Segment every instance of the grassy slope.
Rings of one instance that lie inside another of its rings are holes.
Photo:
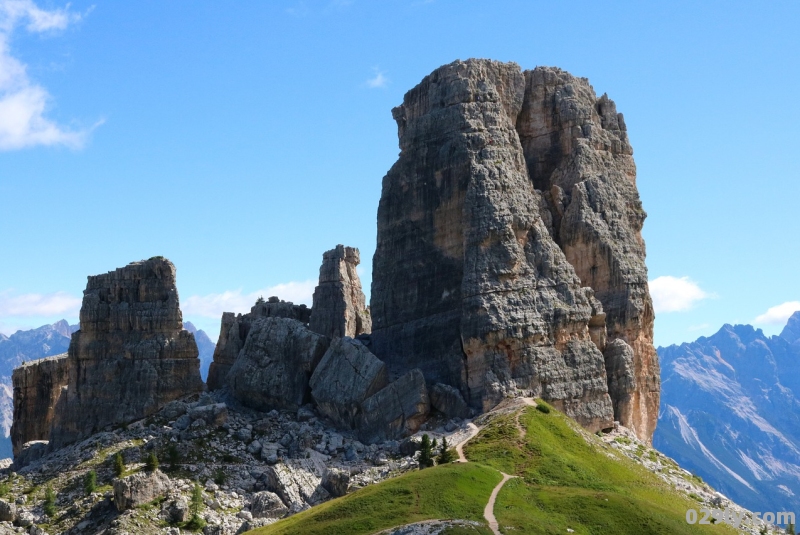
[[[470,463],[447,465],[410,473],[360,490],[251,533],[262,535],[292,534],[367,535],[391,527],[428,519],[458,518],[483,522],[482,512],[493,487],[501,480],[498,470],[521,477],[509,481],[500,492],[494,510],[502,531],[517,534],[564,534],[569,527],[577,534],[658,534],[735,533],[726,526],[686,525],[684,512],[691,507],[699,510],[699,504],[675,492],[659,478],[597,440],[589,444],[571,426],[566,417],[555,411],[545,414],[530,408],[520,414],[519,421],[527,430],[526,438],[520,439],[513,415],[496,418],[464,448]],[[487,527],[469,533],[490,533]]]
[[[471,461],[488,465],[521,478],[510,480],[500,493],[495,506],[495,514],[501,527],[512,528],[507,533],[524,534],[564,534],[569,527],[577,534],[611,533],[620,534],[660,534],[735,533],[730,527],[689,525],[684,521],[687,508],[700,509],[700,504],[674,491],[658,477],[593,437],[589,443],[577,434],[566,417],[554,410],[546,415],[529,407],[519,417],[519,422],[527,431],[525,438],[521,439],[512,415],[493,420],[474,440],[464,446],[465,454]]]
[[[361,489],[344,497],[327,502],[277,523],[251,532],[261,535],[294,534],[345,535],[368,534],[387,528],[428,519],[461,519],[483,521],[483,509],[493,488],[501,479],[500,473],[490,468],[471,463],[467,464],[452,464],[409,473],[387,481]]]

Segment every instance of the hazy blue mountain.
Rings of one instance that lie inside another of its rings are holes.
[[[72,333],[79,329],[78,325],[71,325],[64,319],[53,324],[26,331],[18,331],[9,337],[0,334],[0,424],[3,432],[0,438],[0,458],[11,457],[12,451],[9,435],[13,416],[13,411],[11,375],[14,368],[18,366],[23,362],[63,353],[67,351]]]
[[[194,334],[196,342],[198,347],[201,366],[200,368],[202,380],[205,382],[207,380],[209,367],[212,361],[215,348],[215,344],[203,330],[199,330],[190,322],[184,322],[184,329]]]
[[[662,394],[658,426],[654,438],[654,446],[703,478],[718,490],[740,504],[754,511],[800,511],[800,342],[800,312],[796,312],[780,336],[767,337],[761,330],[748,325],[724,325],[715,335],[700,338],[694,342],[657,348],[661,360]]]

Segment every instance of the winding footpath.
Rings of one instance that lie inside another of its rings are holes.
[[[502,535],[499,529],[498,523],[493,512],[496,499],[501,489],[509,479],[519,477],[509,475],[503,472],[499,472],[502,474],[503,478],[499,484],[493,489],[488,502],[484,510],[484,517],[488,524],[494,535]]]
[[[494,535],[503,535],[499,530],[499,526],[494,513],[494,508],[497,497],[503,486],[511,479],[519,477],[507,474],[501,471],[502,479],[494,488],[484,509],[483,515]],[[463,452],[463,446],[477,435],[482,428],[469,421],[467,434],[455,444],[455,448],[458,455],[458,462],[464,463],[469,462]],[[421,527],[431,525],[442,521],[440,520],[429,520],[406,525],[404,528],[409,528],[413,526],[417,526]],[[520,433],[520,438],[524,438],[526,432],[519,422],[519,413],[516,414],[516,425]],[[536,407],[536,402],[531,398],[519,398],[526,405]],[[377,535],[396,533],[398,528],[392,528],[379,532]]]

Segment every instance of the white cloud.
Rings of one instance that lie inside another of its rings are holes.
[[[83,146],[91,129],[73,130],[59,125],[44,116],[51,98],[47,90],[29,79],[25,65],[12,56],[10,48],[11,36],[17,28],[23,26],[28,32],[41,33],[62,30],[81,19],[81,15],[69,12],[68,6],[62,9],[46,10],[38,8],[32,0],[0,0],[0,150],[14,150],[37,145],[61,145],[77,149]]]
[[[369,88],[385,88],[388,84],[389,80],[382,71],[379,71],[376,69],[374,77],[367,80],[366,83]]]
[[[223,312],[248,313],[258,297],[266,299],[271,296],[277,296],[283,300],[299,304],[311,305],[313,293],[318,281],[308,280],[306,281],[296,281],[280,284],[245,294],[241,289],[233,291],[226,291],[222,293],[202,296],[194,295],[180,301],[184,317],[197,316],[219,319]]]
[[[77,317],[80,309],[81,299],[65,292],[58,292],[46,294],[31,293],[27,294],[16,294],[10,290],[0,292],[0,318],[9,317],[50,316],[60,316]]]
[[[676,312],[690,310],[697,302],[714,296],[702,290],[697,284],[686,277],[661,276],[649,282],[650,293],[653,300],[654,309],[657,313]]]
[[[800,311],[800,301],[790,301],[770,308],[764,313],[755,318],[754,323],[761,324],[785,325],[792,314],[796,311]]]

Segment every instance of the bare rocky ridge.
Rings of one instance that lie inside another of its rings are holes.
[[[589,83],[557,69],[541,68],[524,72],[515,64],[472,59],[440,67],[405,95],[403,104],[393,110],[400,138],[400,157],[384,179],[378,214],[378,240],[373,266],[371,309],[373,322],[372,349],[388,366],[393,377],[419,367],[427,382],[454,385],[472,407],[485,411],[519,390],[545,398],[590,429],[608,428],[615,417],[647,441],[652,437],[658,406],[658,362],[652,343],[653,312],[647,288],[641,227],[644,217],[635,187],[635,169],[622,118],[606,95],[597,100]],[[631,345],[633,361],[616,358],[619,343],[607,359],[603,354],[608,339]],[[631,364],[634,370],[617,370],[631,381],[610,381],[605,370]]]
[[[315,290],[309,328],[330,338],[347,336],[352,337],[371,332],[371,320],[358,274],[356,269],[360,262],[360,254],[358,249],[337,244],[337,247],[323,254],[323,262],[320,268],[319,284]]]

